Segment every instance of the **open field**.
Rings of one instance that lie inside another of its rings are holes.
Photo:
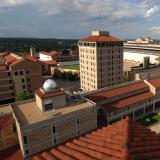
[[[63,69],[78,70],[80,70],[80,68],[79,64],[73,64],[75,65],[70,65],[62,66]]]

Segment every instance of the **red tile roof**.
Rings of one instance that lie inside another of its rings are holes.
[[[94,102],[97,102],[102,100],[111,98],[117,96],[131,92],[137,90],[145,88],[148,88],[149,91],[149,86],[145,83],[144,82],[140,82],[140,83],[133,84],[121,87],[119,87],[117,88],[104,91],[100,91],[97,93],[92,93],[86,96],[84,96],[88,99],[89,99]]]
[[[90,42],[122,42],[124,41],[115,37],[109,36],[91,36],[84,38],[79,41]]]
[[[147,92],[139,94],[132,96],[122,99],[112,102],[112,103],[105,104],[101,107],[106,111],[109,112],[125,107],[129,105],[134,104],[141,101],[154,97],[154,94],[148,91]]]
[[[64,90],[60,89],[58,90],[56,90],[53,92],[46,93],[48,92],[44,93],[40,90],[38,90],[35,92],[41,99],[49,97],[55,97],[53,96],[63,95],[64,94]]]
[[[155,87],[158,88],[160,87],[160,77],[156,78],[153,79],[147,81],[149,82],[149,83]]]
[[[39,60],[36,58],[31,57],[33,56],[28,55],[24,57],[27,58],[25,59],[35,62],[37,62]]]
[[[55,65],[58,63],[54,60],[52,60],[44,61],[41,60],[39,61],[46,64]]]
[[[0,66],[0,71],[5,71],[6,70],[6,66],[2,66],[4,65]]]
[[[160,160],[160,135],[155,133],[134,121],[128,118],[127,118],[113,124],[103,128],[87,134],[78,138],[72,140],[63,144],[40,153],[34,156],[29,158],[29,160],[78,160],[76,159],[83,160]],[[8,153],[11,158],[10,160],[22,160],[20,156],[18,151],[16,149],[16,153],[11,156],[9,152]],[[3,157],[3,151],[1,154],[1,159],[6,160]],[[12,159],[14,155],[17,159]]]
[[[2,115],[0,118],[0,130],[1,130],[7,126],[15,122],[15,121],[12,115]]]
[[[18,59],[13,56],[9,54],[3,57],[4,61],[8,64],[10,64]]]

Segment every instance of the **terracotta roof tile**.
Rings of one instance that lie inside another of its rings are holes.
[[[120,39],[115,37],[109,36],[91,36],[84,38],[79,41],[90,42],[122,42],[124,41]]]
[[[2,65],[4,66],[0,66],[0,71],[5,71],[6,70],[6,66]]]
[[[122,108],[132,104],[134,104],[141,101],[154,97],[154,94],[148,91],[147,92],[139,94],[132,96],[122,99],[115,101],[111,103],[105,104],[102,105],[102,107],[104,110],[109,112]]]
[[[15,57],[9,54],[3,57],[4,61],[8,64],[10,64],[18,59],[15,58]]]
[[[86,98],[92,100],[90,101],[96,102],[106,99],[107,99],[120,95],[135,91],[135,90],[139,90],[145,88],[149,90],[149,86],[145,83],[144,82],[140,82],[140,83],[133,84],[121,87],[119,87],[117,88],[104,91],[100,91],[96,93],[92,93],[88,95],[85,96]]]
[[[11,114],[7,115],[9,114],[5,115],[2,115],[0,118],[0,130],[1,130],[7,126],[15,122],[15,121],[12,115]]]
[[[60,89],[58,90],[53,91],[55,92],[50,92],[46,93],[48,92],[44,93],[40,90],[38,90],[35,92],[41,99],[53,96],[63,95],[64,94],[64,90]]]
[[[160,77],[156,78],[153,79],[147,81],[155,87],[158,88],[160,87]]]
[[[58,63],[54,60],[52,60],[44,61],[41,60],[39,61],[46,64],[55,65]]]
[[[56,147],[54,147],[29,158],[29,160],[48,160],[52,159],[59,160],[95,160],[93,159],[100,160],[160,160],[160,145],[159,143],[160,139],[160,135],[155,133],[136,122],[132,120],[127,117],[127,118],[117,122],[113,124],[98,130],[79,137],[72,140]],[[7,152],[11,160],[22,160],[22,158],[16,149],[15,153],[9,151]],[[0,152],[1,159],[5,160],[7,157],[3,158],[3,152]]]

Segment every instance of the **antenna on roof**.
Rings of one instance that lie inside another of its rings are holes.
[[[102,10],[103,0],[97,0],[97,6],[98,20],[98,30],[102,30]]]

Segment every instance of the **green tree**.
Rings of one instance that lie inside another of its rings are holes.
[[[16,100],[17,102],[20,101],[26,100],[32,98],[32,95],[28,92],[24,92],[20,93],[20,94],[16,96]]]

